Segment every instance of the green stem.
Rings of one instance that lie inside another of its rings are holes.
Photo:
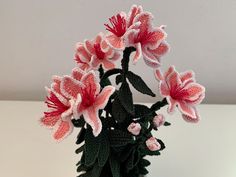
[[[125,48],[125,49],[123,53],[123,58],[121,62],[122,69],[123,73],[122,75],[123,77],[123,81],[126,80],[126,75],[129,69],[129,65],[130,57],[131,53],[137,49],[134,47],[129,47]]]
[[[153,104],[150,109],[154,112],[158,110],[162,107],[163,107],[169,103],[167,101],[165,97],[162,101],[159,101]]]

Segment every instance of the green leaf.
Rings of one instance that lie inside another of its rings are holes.
[[[130,155],[126,162],[126,167],[129,172],[131,170],[138,164],[140,157],[139,151],[134,150]]]
[[[135,117],[138,117],[136,118],[140,117],[147,116],[145,115],[150,114],[151,110],[146,106],[144,105],[136,104],[134,105],[135,109]]]
[[[127,82],[123,82],[118,93],[118,96],[121,103],[126,110],[128,112],[133,115],[134,113],[134,109],[133,100],[132,93],[129,86]]]
[[[121,174],[120,169],[120,162],[117,162],[119,161],[115,158],[114,157],[112,154],[109,159],[109,162],[112,174],[113,177],[120,177]]]
[[[96,159],[97,159],[100,147],[99,137],[98,139],[98,137],[94,137],[94,135],[92,133],[92,129],[90,128],[88,128],[85,135],[85,164],[86,166],[90,166],[95,163]]]
[[[121,104],[119,99],[117,98],[113,101],[112,106],[112,114],[114,118],[118,123],[122,122],[126,119],[128,115],[122,104]]]
[[[144,159],[141,159],[139,163],[139,166],[142,167],[146,167],[150,165],[151,164],[148,160]]]
[[[109,140],[106,133],[102,132],[101,136],[103,136],[99,138],[101,138],[100,145],[100,147],[98,157],[98,165],[101,167],[103,167],[106,163],[110,154],[110,145]]]
[[[149,96],[155,97],[155,95],[152,91],[146,84],[141,77],[137,75],[130,71],[128,71],[126,77],[127,75],[127,77],[129,81],[136,90],[144,94],[151,95]]]
[[[79,144],[83,142],[85,137],[86,129],[83,127],[82,127],[79,134],[78,133],[76,144]]]
[[[120,130],[113,130],[109,131],[109,139],[111,147],[118,147],[127,145],[129,143],[133,142],[133,138],[132,135],[129,134]]]
[[[170,126],[172,124],[166,121],[164,122],[164,126]]]
[[[163,151],[161,150],[165,149],[165,145],[163,141],[159,139],[157,139],[157,142],[161,145],[161,149],[158,151]]]
[[[84,152],[85,146],[86,145],[82,145],[82,146],[77,149],[76,149],[75,153],[78,154],[82,152],[83,150]]]

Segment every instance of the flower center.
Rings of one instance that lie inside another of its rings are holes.
[[[84,107],[88,107],[94,104],[96,96],[95,93],[96,89],[94,87],[93,89],[91,85],[88,86],[82,89],[81,93],[82,99],[82,103],[81,103]]]
[[[51,117],[58,116],[60,115],[68,109],[69,109],[69,106],[64,105],[56,96],[54,93],[51,93],[50,96],[47,97],[47,101],[44,102],[47,104],[48,108],[52,108],[53,110],[54,111],[44,112],[45,117]]]
[[[111,16],[113,17],[109,18],[109,20],[111,24],[111,26],[108,24],[103,24],[106,26],[106,30],[107,30],[114,34],[118,37],[120,37],[124,35],[126,31],[126,21],[124,17],[123,17],[119,14],[115,15],[117,16]]]
[[[178,100],[183,100],[187,95],[187,93],[184,88],[178,87],[179,88],[171,89],[170,91],[170,95],[173,99]]]
[[[104,59],[105,55],[105,53],[103,52],[99,43],[95,43],[94,46],[95,51],[96,55],[98,58],[99,59],[101,60]]]

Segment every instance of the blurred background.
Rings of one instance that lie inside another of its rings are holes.
[[[108,18],[120,11],[128,11],[131,5],[134,3],[142,5],[145,10],[152,12],[155,17],[154,24],[159,25],[167,25],[166,30],[168,34],[167,40],[171,46],[171,52],[162,59],[163,71],[170,65],[175,65],[178,71],[183,71],[190,69],[195,70],[197,81],[206,87],[206,96],[205,103],[215,103],[213,104],[225,103],[229,104],[236,103],[236,81],[235,83],[236,55],[236,0],[182,0],[178,1],[168,0],[151,0],[145,1],[135,0],[121,0],[117,1],[105,0],[94,1],[90,0],[39,0],[0,0],[0,100],[43,100],[45,96],[44,86],[50,84],[51,80],[51,75],[55,74],[60,75],[69,74],[71,69],[76,65],[73,59],[75,42],[91,39],[100,31],[106,31],[103,24],[108,22]],[[158,93],[157,81],[152,77],[154,72],[141,61],[135,66],[131,65],[131,70],[142,76],[154,92]],[[134,90],[134,95],[135,101],[142,102],[152,102],[154,99],[140,94]]]

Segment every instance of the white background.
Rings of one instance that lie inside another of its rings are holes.
[[[51,75],[56,74],[62,75],[69,74],[71,69],[76,65],[73,60],[74,50],[74,44],[78,41],[82,41],[86,38],[91,39],[99,32],[104,30],[103,24],[108,22],[108,17],[120,11],[128,11],[131,5],[134,3],[142,5],[145,10],[152,12],[155,17],[154,23],[158,25],[164,24],[167,25],[168,41],[172,47],[170,53],[164,57],[162,61],[164,69],[171,65],[176,65],[177,71],[184,71],[188,69],[192,69],[197,73],[196,75],[198,82],[206,86],[206,103],[236,103],[236,84],[235,80],[236,60],[236,0],[180,0],[176,1],[170,0],[121,0],[117,1],[105,0],[94,1],[88,0],[0,0],[0,99],[4,100],[8,99],[15,100],[43,100],[45,95],[44,86],[50,83]],[[152,70],[145,66],[141,59],[137,66],[130,68],[143,77],[153,90],[157,93],[157,82],[152,76]],[[134,92],[135,101],[148,102],[152,102],[153,99]]]

